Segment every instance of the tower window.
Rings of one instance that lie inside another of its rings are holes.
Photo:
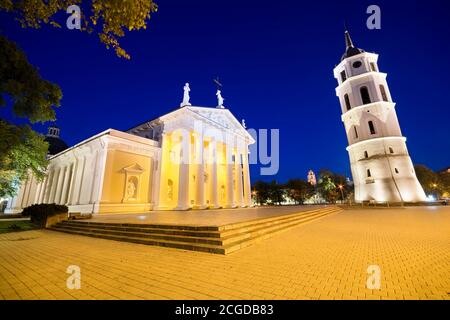
[[[368,123],[371,136],[372,135],[376,134],[376,132],[373,121],[369,121]]]
[[[351,110],[351,105],[350,100],[348,94],[345,94],[344,98],[347,110],[347,111]]]
[[[360,92],[363,104],[369,104],[371,103],[371,99],[370,97],[368,88],[364,86],[360,90]]]
[[[394,151],[392,147],[389,147],[389,152],[392,154],[394,154]]]
[[[371,69],[372,70],[370,71],[377,72],[376,64],[373,62],[370,63]]]
[[[347,77],[345,70],[341,72],[341,77],[342,83],[346,81]]]
[[[395,169],[395,173],[398,174],[399,174],[399,170],[396,168]]]
[[[354,135],[355,139],[358,139],[358,134],[357,129],[358,128],[354,127]]]
[[[361,61],[357,61],[353,63],[353,68],[355,68],[356,69],[361,67],[362,66],[362,62]]]
[[[367,169],[367,177],[370,178],[372,177],[370,169]]]
[[[364,155],[366,159],[369,158],[368,152],[366,151],[365,150]]]
[[[380,90],[382,97],[383,101],[388,102],[388,99],[386,91],[384,86],[382,85],[380,85]]]

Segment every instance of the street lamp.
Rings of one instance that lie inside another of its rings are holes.
[[[438,185],[435,183],[433,183],[432,186],[433,187],[436,199],[437,200],[439,200],[437,189]]]
[[[337,186],[339,187],[341,193],[342,201],[343,203],[344,201],[344,197],[343,190],[344,186],[342,185]]]

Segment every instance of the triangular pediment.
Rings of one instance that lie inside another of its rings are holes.
[[[188,107],[188,109],[204,118],[214,122],[225,128],[230,129],[235,129],[239,130],[243,127],[239,122],[231,113],[228,109],[209,108],[193,107]]]
[[[169,121],[172,119],[178,119],[184,117],[194,117],[197,119],[203,120],[221,128],[225,130],[228,130],[245,137],[249,139],[250,143],[255,143],[253,138],[242,125],[241,122],[236,119],[229,109],[227,109],[191,106],[186,106],[179,109],[160,118],[164,122]]]
[[[138,174],[143,173],[144,171],[144,169],[138,164],[136,163],[129,166],[124,167],[122,170],[125,172],[133,173]]]

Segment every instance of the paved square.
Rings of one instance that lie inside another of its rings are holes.
[[[450,207],[419,208],[348,210],[283,232],[230,255],[224,256],[118,242],[72,235],[49,231],[31,231],[0,235],[0,298],[5,299],[450,299]],[[69,265],[78,265],[81,269],[81,290],[69,290],[66,285],[67,275],[66,270]],[[378,265],[381,269],[381,290],[371,290],[366,287],[368,265]]]

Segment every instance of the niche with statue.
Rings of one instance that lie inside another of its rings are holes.
[[[122,203],[130,202],[140,202],[140,191],[141,177],[144,171],[142,167],[137,164],[133,164],[135,165],[128,166],[122,169],[122,171],[125,175],[124,193]]]

